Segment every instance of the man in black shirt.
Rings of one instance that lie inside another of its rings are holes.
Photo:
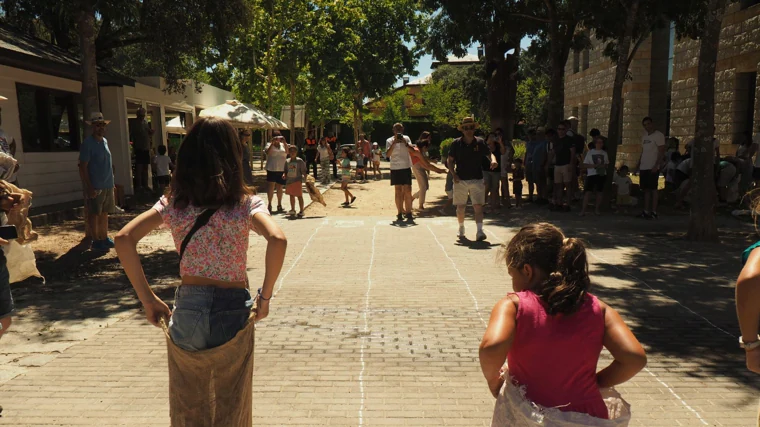
[[[468,196],[472,201],[477,228],[476,241],[486,240],[486,236],[483,230],[483,206],[485,202],[485,188],[483,180],[483,160],[490,161],[490,170],[498,169],[498,163],[496,158],[491,152],[483,139],[473,136],[478,125],[472,117],[465,117],[458,129],[463,133],[463,136],[454,141],[449,149],[448,162],[448,168],[453,175],[454,187],[454,204],[457,208],[457,217],[459,224],[459,239],[464,238],[465,232],[464,226],[465,212]]]
[[[550,209],[556,209],[565,211],[569,211],[572,197],[571,183],[575,175],[576,151],[574,138],[567,135],[568,127],[565,123],[561,123],[557,128],[559,138],[553,143],[553,148],[550,154],[550,161],[554,160],[554,191],[553,195],[554,203],[550,205]]]

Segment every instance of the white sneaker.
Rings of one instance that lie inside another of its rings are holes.
[[[295,210],[290,210],[288,213],[289,216],[295,216],[296,214]]]
[[[482,241],[486,240],[487,236],[486,235],[483,231],[479,231],[476,235],[476,240],[478,241]]]

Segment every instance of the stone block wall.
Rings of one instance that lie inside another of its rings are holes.
[[[565,117],[572,115],[574,111],[587,111],[587,114],[580,114],[579,130],[589,130],[597,127],[603,135],[608,133],[609,118],[615,71],[614,65],[609,58],[603,55],[604,44],[592,38],[592,47],[589,52],[589,67],[574,74],[574,56],[571,52],[566,68],[565,87]],[[623,110],[621,128],[622,144],[618,149],[618,162],[633,165],[638,161],[642,131],[641,121],[643,117],[650,115],[653,106],[650,100],[651,85],[653,70],[660,73],[667,72],[667,52],[665,52],[665,61],[658,57],[653,58],[653,45],[651,37],[640,45],[629,69],[630,80],[626,81],[623,90]],[[657,99],[663,114],[654,121],[664,128],[665,120],[666,98],[658,94]],[[661,55],[661,49],[655,51],[657,55]]]
[[[730,5],[723,19],[716,71],[715,94],[715,117],[716,137],[720,142],[722,155],[733,154],[744,130],[750,125],[747,119],[749,113],[754,119],[754,131],[760,130],[760,90],[760,84],[755,84],[755,105],[749,105],[750,97],[748,91],[749,79],[754,78],[757,83],[757,73],[760,60],[760,4],[742,10],[739,2]],[[681,139],[681,147],[694,137],[697,100],[699,41],[690,40],[676,40],[674,48],[674,64],[671,97],[671,135]]]

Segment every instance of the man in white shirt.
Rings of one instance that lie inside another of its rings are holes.
[[[658,187],[659,173],[665,151],[665,137],[660,131],[656,130],[653,122],[650,117],[646,117],[641,121],[646,131],[642,138],[642,152],[637,169],[640,176],[640,187],[644,194],[644,210],[638,217],[648,219],[657,219]]]
[[[411,139],[407,136],[403,134],[404,130],[404,126],[400,123],[396,123],[393,127],[394,135],[386,140],[386,156],[390,158],[391,184],[395,189],[395,201],[397,209],[397,222],[403,222],[405,212],[407,223],[413,223],[412,206],[412,161],[410,151],[413,151]]]

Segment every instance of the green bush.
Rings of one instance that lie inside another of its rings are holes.
[[[441,158],[447,158],[448,156],[449,149],[455,138],[448,138],[444,140],[443,140],[440,145],[440,152]]]
[[[512,143],[514,150],[514,158],[516,159],[518,158],[523,159],[525,155],[526,151],[526,149],[525,142],[521,140],[515,139],[512,142]]]

